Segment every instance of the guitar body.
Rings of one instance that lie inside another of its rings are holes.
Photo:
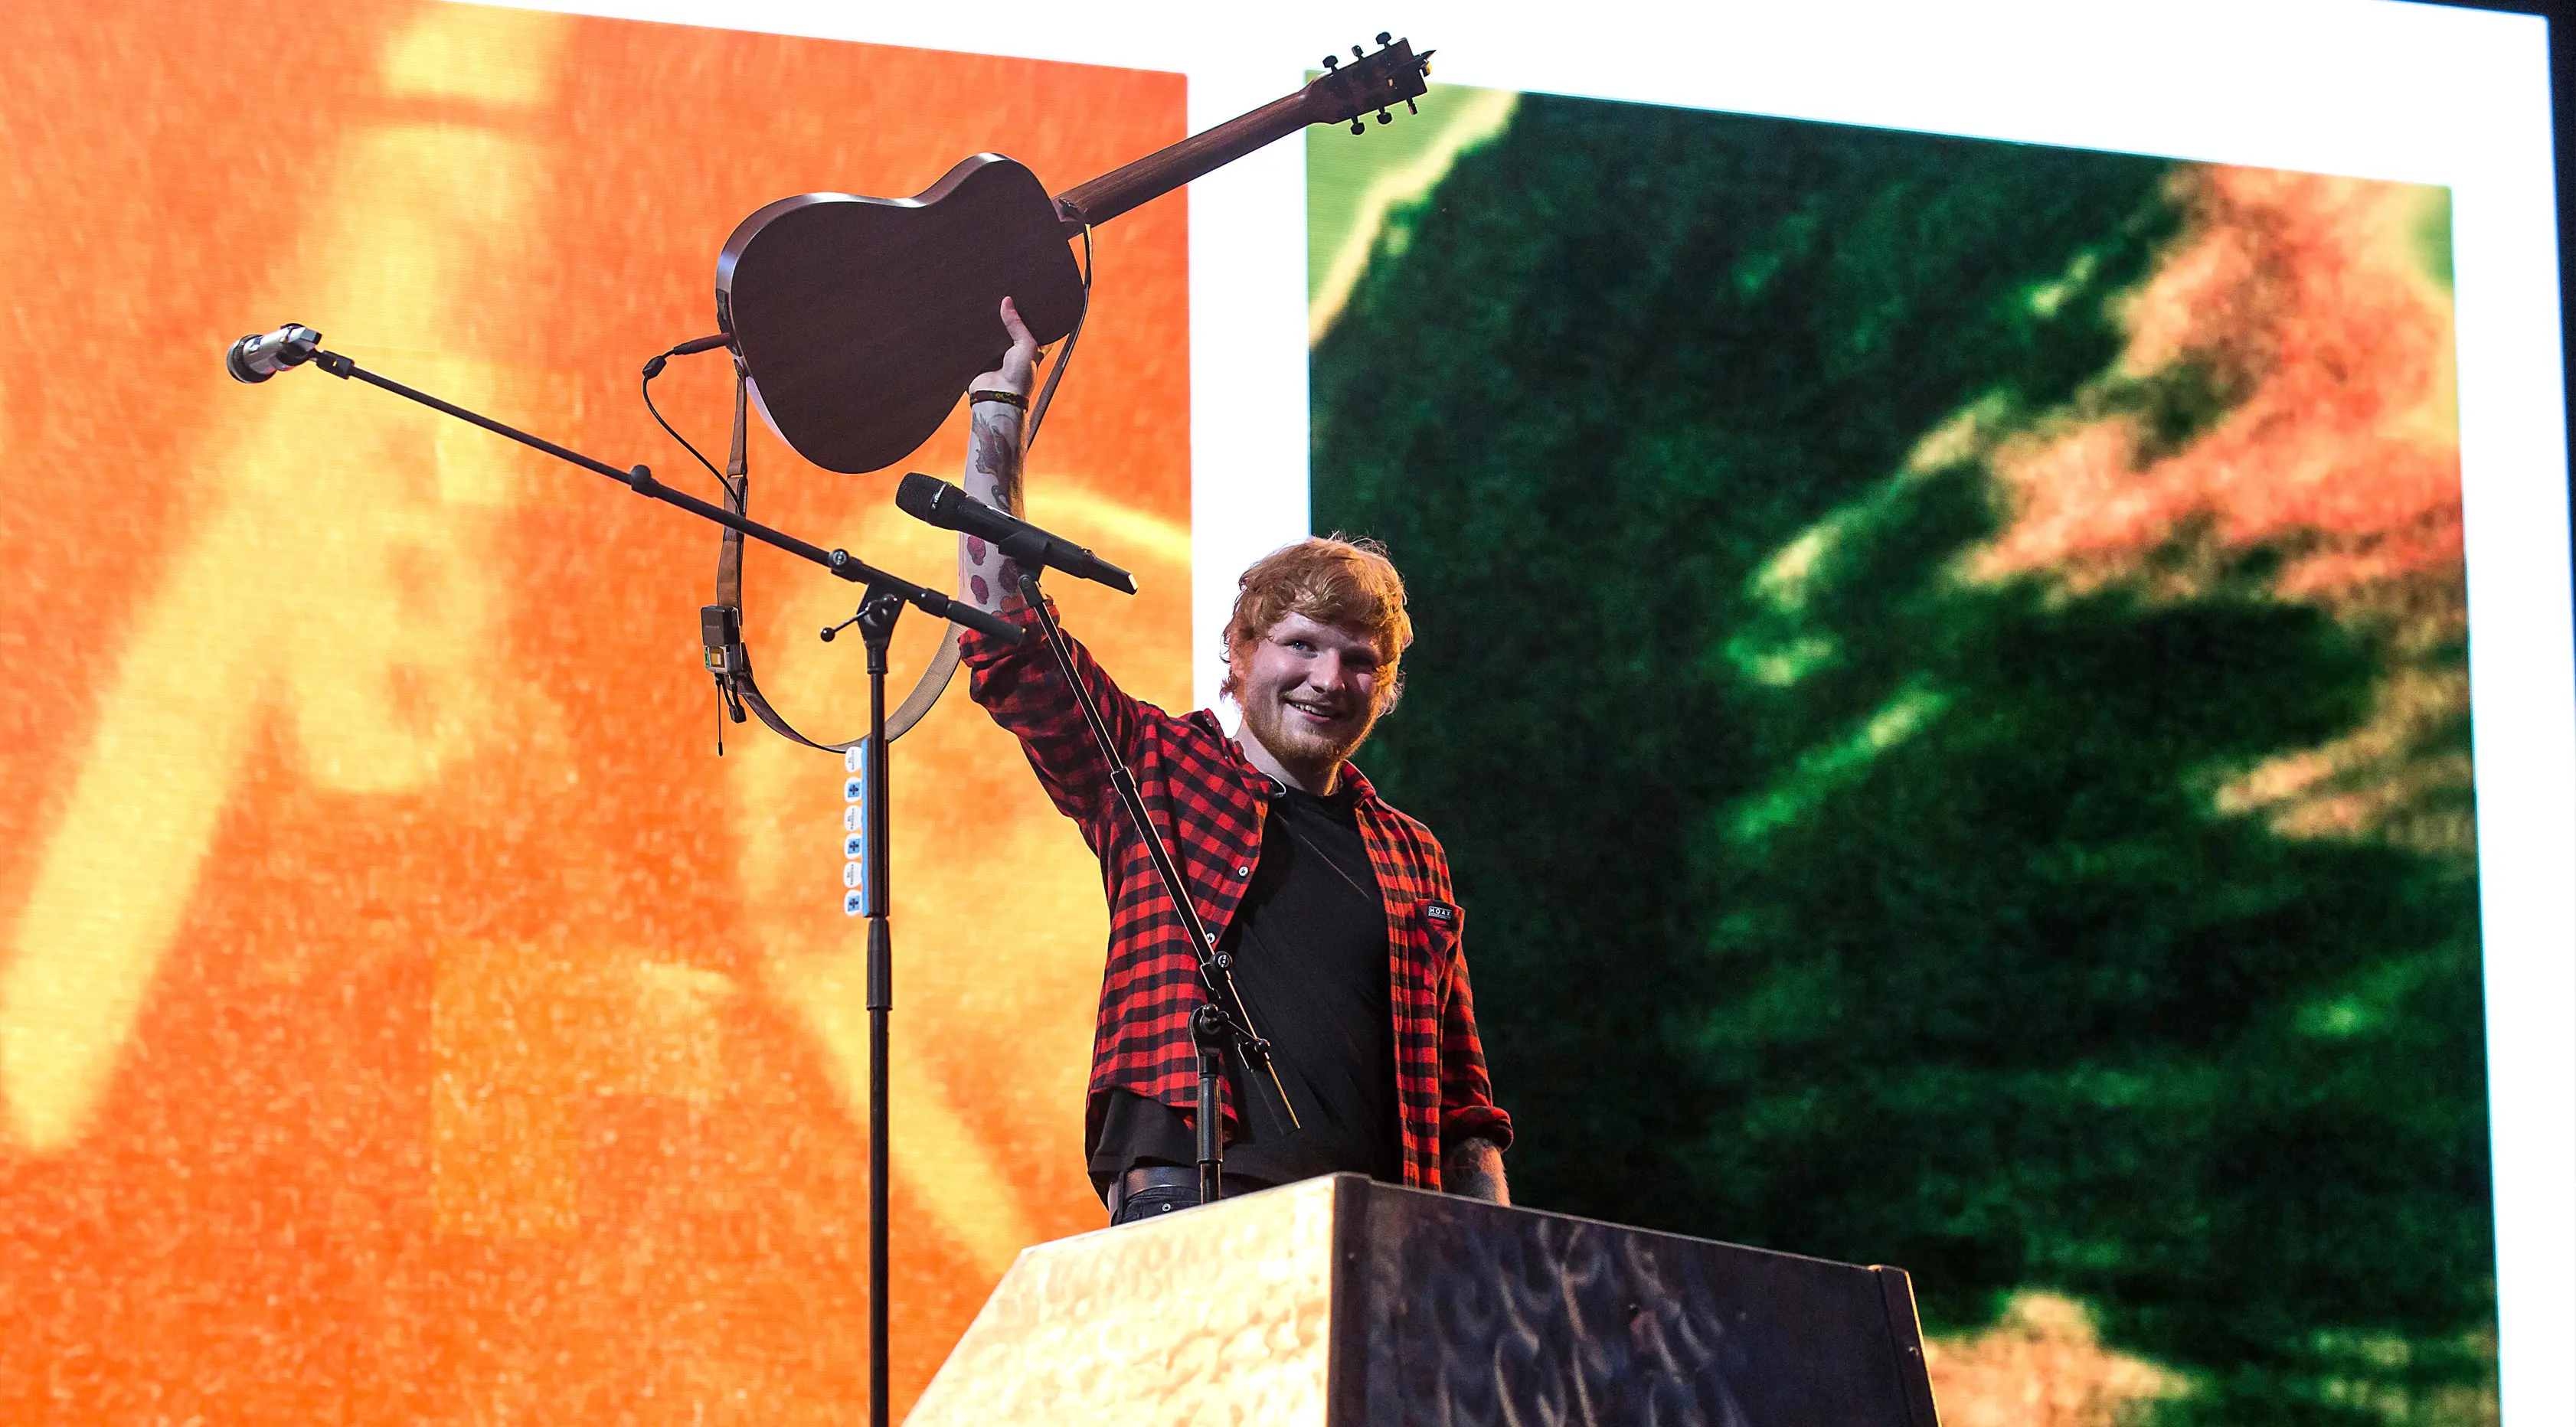
[[[1311,123],[1348,123],[1363,133],[1368,110],[1390,123],[1388,107],[1425,94],[1429,56],[1382,32],[1373,56],[1353,45],[1351,63],[1327,55],[1324,76],[1287,96],[1052,198],[1024,165],[992,153],[971,156],[914,199],[886,199],[813,192],[770,203],[742,222],[724,245],[718,264],[717,316],[750,376],[752,396],[770,427],[804,458],[830,470],[863,474],[900,462],[937,431],[975,375],[995,367],[1010,344],[998,310],[1007,295],[1041,344],[1062,340],[1079,321],[1085,294],[1067,239]]]
[[[1053,343],[1069,333],[1082,311],[1082,285],[1055,201],[1028,168],[1000,155],[980,154],[960,162],[926,192],[905,200],[817,192],[778,200],[751,214],[729,237],[718,260],[718,318],[750,372],[753,397],[766,423],[801,456],[828,469],[855,475],[900,462],[936,432],[975,375],[994,367],[1010,344],[998,310],[1006,295],[1041,343]]]

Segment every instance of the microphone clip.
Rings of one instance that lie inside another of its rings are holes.
[[[226,371],[236,381],[248,384],[264,383],[278,372],[314,360],[323,336],[317,331],[301,324],[290,323],[271,332],[246,335],[232,344],[226,354]]]

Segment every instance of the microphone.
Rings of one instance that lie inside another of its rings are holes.
[[[1025,564],[1039,564],[1134,595],[1138,587],[1129,573],[1099,559],[1089,551],[977,501],[953,485],[918,472],[905,474],[894,499],[899,510],[931,525],[981,537]]]
[[[321,334],[308,327],[291,323],[269,333],[246,335],[231,345],[226,354],[226,369],[234,380],[248,384],[262,383],[278,372],[311,361],[322,338]]]

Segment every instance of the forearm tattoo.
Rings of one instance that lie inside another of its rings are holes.
[[[1023,412],[1005,402],[985,402],[973,404],[964,486],[969,495],[1001,511],[1016,514],[1021,504]],[[960,593],[983,610],[1006,612],[1023,607],[1017,563],[1004,557],[980,537],[963,536],[960,543]]]
[[[1492,1141],[1479,1137],[1468,1137],[1447,1148],[1442,1167],[1443,1188],[1448,1193],[1499,1204],[1510,1204],[1510,1200],[1501,1151]]]

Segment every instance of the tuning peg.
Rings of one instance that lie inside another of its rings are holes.
[[[1365,54],[1362,46],[1355,44],[1351,47],[1354,59],[1365,59]]]
[[[1409,114],[1414,114],[1418,115],[1418,110],[1415,105],[1415,101],[1409,98],[1406,101]]]
[[[1328,53],[1322,60],[1322,67],[1329,73],[1337,70],[1339,62],[1338,55]]]
[[[1389,46],[1392,41],[1391,33],[1386,31],[1380,31],[1375,38],[1375,42],[1383,48]]]
[[[1378,113],[1377,118],[1378,122],[1382,125],[1391,123],[1391,115],[1389,111],[1385,109],[1381,109]]]
[[[1364,135],[1367,131],[1365,122],[1356,116],[1351,122],[1351,132],[1355,135]]]

